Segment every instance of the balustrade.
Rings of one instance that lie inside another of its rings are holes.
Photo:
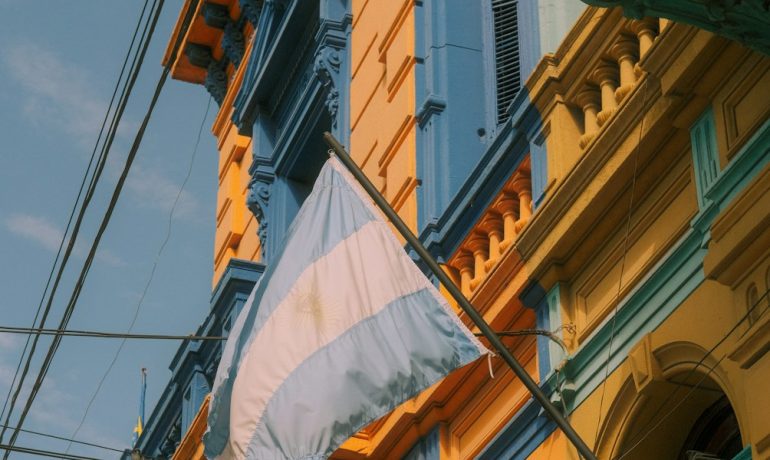
[[[480,218],[479,222],[448,264],[459,272],[461,290],[465,296],[470,296],[492,270],[500,261],[504,253],[509,249],[532,215],[532,198],[529,162],[528,158],[511,177],[491,205]]]
[[[650,50],[660,31],[669,26],[668,21],[649,18],[638,20],[627,20],[614,36],[603,40],[609,45],[600,49],[599,56],[589,68],[570,101],[579,106],[582,111],[583,131],[579,140],[580,149],[585,149],[608,124],[623,102],[636,86],[643,73],[639,65]],[[500,193],[482,215],[474,228],[447,264],[457,270],[462,293],[470,297],[513,245],[532,215],[532,185],[529,159],[526,159],[504,186]]]
[[[573,101],[583,112],[583,132],[579,140],[580,149],[585,149],[614,115],[619,105],[637,84],[643,73],[639,63],[649,51],[658,35],[658,31],[666,27],[668,22],[654,18],[644,18],[644,19],[628,21],[626,26],[611,43],[593,69],[587,75],[585,83],[575,94]]]

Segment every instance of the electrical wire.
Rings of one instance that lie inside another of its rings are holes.
[[[630,441],[634,443],[627,449],[612,460],[620,460],[626,456],[642,442],[648,436],[668,417],[690,397],[700,386],[716,367],[726,357],[725,353],[701,378],[696,384],[689,388],[689,391],[681,398],[660,418],[656,420],[657,416],[668,404],[678,392],[681,387],[677,386],[661,403],[645,425],[640,430],[643,434]],[[705,361],[722,344],[739,328],[742,323],[748,319],[753,312],[768,296],[770,292],[770,287],[745,313],[736,323],[716,344],[712,346],[684,377],[683,381],[687,381]],[[649,424],[653,424],[651,428]]]
[[[96,142],[93,149],[77,195],[71,211],[64,231],[42,295],[32,323],[32,328],[36,324],[57,265],[76,211],[95,158],[98,147],[104,133],[104,129],[108,120],[127,65],[149,0],[145,0],[130,43],[106,112],[99,131]],[[12,392],[17,379],[29,345],[31,337],[28,337],[25,343],[2,409],[0,412],[0,420],[4,415]]]
[[[83,415],[77,427],[74,431],[72,437],[76,437],[86,419],[92,405],[101,390],[104,383],[111,372],[128,338],[137,320],[145,297],[154,277],[159,261],[170,238],[174,213],[180,198],[188,181],[191,176],[202,134],[209,112],[211,104],[211,96],[208,100],[204,115],[199,128],[186,175],[181,185],[169,212],[168,220],[165,238],[162,243],[155,257],[151,271],[142,293],[138,301],[131,321],[127,331],[106,370],[100,379],[94,392],[89,400]],[[227,338],[219,337],[205,338],[205,340],[224,340]],[[70,443],[65,451],[69,453]]]
[[[634,158],[632,178],[627,216],[626,228],[623,243],[623,250],[616,297],[616,301],[613,314],[611,321],[611,331],[609,341],[605,366],[605,372],[597,416],[597,422],[594,443],[595,447],[599,440],[602,418],[602,412],[606,389],[606,383],[609,376],[609,370],[612,353],[612,348],[616,331],[616,323],[620,301],[620,297],[622,290],[622,283],[625,266],[632,219],[635,189],[637,179],[638,165],[638,160],[643,134],[645,116],[643,115],[640,121],[639,136],[634,153]],[[647,98],[648,78],[643,81],[643,88],[641,103],[643,109]]]
[[[106,138],[99,156],[92,176],[61,263],[40,322],[40,327],[44,326],[51,309],[54,296],[76,241],[83,218],[101,174],[109,151],[107,139],[113,138],[129,96],[138,72],[136,65],[141,43],[145,40],[149,18],[149,14],[123,89]],[[37,321],[54,271],[65,239],[91,167],[108,118],[128,61],[147,5],[146,1],[139,18],[114,91],[104,119],[87,168],[72,210],[47,282],[33,322],[33,328]],[[30,367],[32,358],[36,349],[39,336],[35,336],[17,386],[12,398],[7,415],[5,411],[18,376],[20,367],[29,344],[29,338],[25,345],[1,413],[6,415],[4,426],[8,424],[10,417],[22,388]],[[1,443],[7,428],[3,428],[0,432]]]
[[[20,429],[20,431],[26,433],[40,436],[69,442],[87,446],[92,447],[103,449],[121,453],[125,451],[124,449],[119,449],[98,444],[94,443],[87,442],[50,434],[40,432],[26,429]],[[10,426],[6,428],[14,429],[16,427]]]
[[[227,337],[221,336],[172,335],[160,334],[141,334],[119,333],[95,331],[75,330],[46,329],[8,326],[0,326],[0,333],[36,335],[59,336],[102,338],[137,339],[166,340],[209,340],[220,341],[227,340]]]
[[[45,457],[70,460],[101,460],[98,458],[69,454],[58,452],[25,447],[16,446],[12,445],[0,444],[0,450],[5,450],[5,458],[12,452],[25,453]]]
[[[78,279],[58,328],[60,330],[65,330],[70,319],[101,239],[107,227],[136,155],[148,123],[170,70],[172,58],[164,68],[153,95],[150,104],[127,157],[122,173],[116,185],[110,201]],[[21,427],[47,374],[54,356],[61,342],[61,336],[55,336],[44,359],[37,377],[17,422],[17,428]],[[138,58],[140,68],[143,61],[150,41],[156,26],[165,0],[158,0],[145,43]],[[13,445],[19,434],[18,429],[13,432],[8,444]],[[178,38],[172,56],[176,56],[180,40]],[[2,460],[7,460],[9,455],[7,451]],[[132,85],[136,78],[132,78]],[[20,384],[18,390],[22,389]]]

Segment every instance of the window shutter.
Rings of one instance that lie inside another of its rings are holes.
[[[509,117],[507,109],[519,91],[521,83],[519,56],[518,21],[517,14],[517,0],[491,0],[494,28],[495,50],[495,73],[497,104],[497,120],[498,124],[504,123]]]

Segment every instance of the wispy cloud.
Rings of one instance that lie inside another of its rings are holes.
[[[138,206],[154,209],[167,213],[170,211],[182,185],[176,183],[160,172],[154,169],[142,167],[141,165],[134,165],[126,183],[136,200]],[[191,218],[197,216],[200,205],[194,196],[185,190],[183,190],[176,205],[173,217],[182,218]]]
[[[5,226],[7,230],[16,235],[32,241],[38,244],[48,250],[54,252],[58,250],[63,234],[62,230],[50,221],[43,217],[26,214],[13,214],[5,219]],[[126,265],[125,261],[119,256],[106,248],[101,248],[97,250],[96,259],[109,266],[116,267],[121,267]],[[82,247],[82,240],[77,242],[73,252],[76,256],[83,257],[86,251]]]
[[[39,244],[50,251],[57,251],[63,235],[62,231],[45,218],[24,214],[14,214],[5,219],[5,227],[11,232],[17,235],[33,241]]]
[[[7,44],[6,51],[0,56],[9,76],[22,88],[24,101],[22,106],[23,114],[31,121],[47,127],[55,127],[75,137],[78,141],[88,144],[93,141],[103,118],[106,105],[94,96],[93,85],[86,72],[45,48],[32,43]]]

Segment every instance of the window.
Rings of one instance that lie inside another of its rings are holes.
[[[491,0],[491,4],[494,33],[494,45],[495,77],[497,106],[496,111],[498,125],[508,121],[509,115],[506,111],[518,93],[521,85],[519,38],[518,33],[518,16],[516,0]]]

